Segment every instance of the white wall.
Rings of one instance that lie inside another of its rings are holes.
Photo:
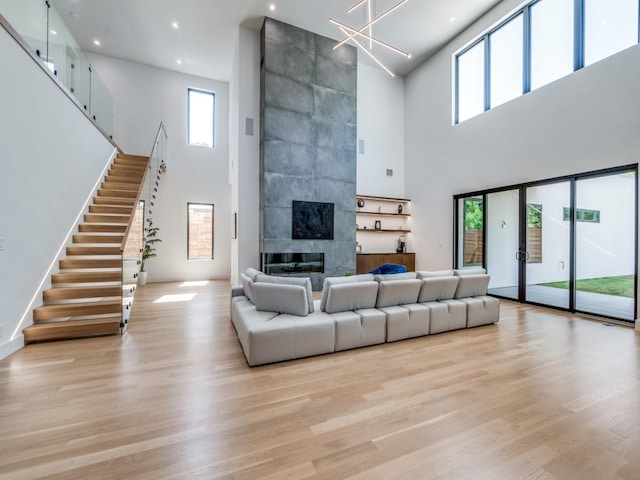
[[[358,118],[357,133],[359,144],[364,141],[364,154],[358,148],[357,163],[357,193],[361,195],[369,195],[401,198],[405,197],[404,140],[404,117],[405,113],[404,98],[405,92],[404,77],[392,77],[381,69],[358,63],[358,87],[357,112]],[[393,176],[386,176],[386,169],[393,169]]]
[[[48,287],[50,267],[57,268],[55,261],[70,232],[115,149],[90,121],[33,60],[4,30],[0,27],[0,57],[3,63],[2,87],[0,91],[0,142],[1,161],[0,188],[0,303],[0,359],[23,346],[22,329],[32,323],[32,308],[42,304],[41,287]]]
[[[450,267],[452,262],[452,195],[638,162],[640,154],[640,99],[637,86],[640,82],[640,46],[634,46],[620,53],[458,125],[452,126],[452,54],[521,3],[517,0],[505,0],[472,27],[409,75],[405,81],[406,135],[406,193],[412,200],[417,269],[438,269]]]
[[[153,213],[154,224],[160,228],[159,237],[162,241],[157,248],[158,257],[147,262],[149,282],[225,278],[230,278],[230,230],[231,208],[228,163],[229,147],[229,83],[187,75],[100,55],[91,55],[91,61],[114,99],[114,139],[126,153],[149,155],[160,123],[164,120],[168,136],[168,171],[162,176],[156,207]],[[187,115],[187,90],[190,87],[213,91],[216,95],[215,145],[213,149],[187,145],[186,135]],[[215,204],[214,239],[214,260],[187,261],[187,202],[210,203]]]
[[[238,226],[237,239],[232,241],[232,266],[231,279],[233,283],[238,283],[239,273],[245,271],[247,267],[260,268],[259,251],[259,172],[260,138],[260,32],[240,26],[238,33],[238,39],[232,72],[231,101],[231,143],[232,211],[238,213]],[[253,120],[253,135],[247,135],[246,122],[248,118]]]

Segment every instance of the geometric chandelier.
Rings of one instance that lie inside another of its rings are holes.
[[[376,56],[373,51],[374,45],[384,48],[410,59],[411,55],[374,37],[373,26],[409,1],[407,0],[402,0],[394,6],[380,15],[376,17],[374,10],[373,0],[361,0],[346,12],[350,14],[361,7],[365,10],[365,25],[359,28],[351,27],[330,17],[329,22],[336,25],[341,32],[345,34],[346,38],[335,46],[334,50],[346,43],[351,41],[359,48],[370,57],[383,69],[391,76],[395,77],[394,73],[389,70]]]

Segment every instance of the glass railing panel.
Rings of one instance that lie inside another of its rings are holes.
[[[96,122],[109,136],[113,136],[113,101],[107,89],[99,77],[95,72],[91,72],[91,92],[90,113],[92,117]]]
[[[46,54],[47,38],[47,7],[43,0],[0,0],[0,12],[11,25],[23,38],[28,45],[32,48],[34,52],[39,51],[43,60]]]

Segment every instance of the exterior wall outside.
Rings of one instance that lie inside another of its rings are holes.
[[[8,74],[4,76],[0,96],[0,147],[2,151],[2,173],[0,177],[0,244],[0,303],[3,307],[0,322],[0,359],[23,346],[22,329],[32,324],[32,309],[42,304],[41,290],[49,287],[49,274],[55,272],[59,252],[65,244],[77,218],[84,210],[85,202],[92,197],[94,188],[116,149],[96,128],[92,123],[51,80],[47,75],[4,29],[0,27],[0,57]]]
[[[196,280],[230,277],[231,211],[229,177],[229,83],[187,75],[96,54],[90,56],[96,70],[106,85],[114,100],[115,124],[115,140],[126,153],[149,155],[160,122],[164,121],[168,135],[168,170],[161,180],[157,202],[153,215],[154,224],[160,228],[158,237],[163,241],[157,247],[158,256],[147,263],[149,282]],[[187,91],[189,87],[215,92],[215,149],[187,145]],[[215,204],[214,232],[214,260],[187,260],[187,202]]]

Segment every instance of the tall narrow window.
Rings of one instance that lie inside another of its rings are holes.
[[[519,96],[523,94],[523,13],[514,18],[490,35],[490,103],[492,108]]]
[[[556,80],[573,72],[574,68],[574,0],[541,0],[531,6],[531,89],[533,90]]]
[[[483,262],[483,223],[484,219],[483,206],[483,199],[481,198],[464,198],[464,225],[463,248],[464,253],[463,262],[463,267],[474,266],[482,266]]]
[[[214,247],[213,235],[214,205],[210,204],[192,203],[188,203],[188,223],[187,227],[188,245],[188,260],[207,259],[213,259]]]
[[[188,91],[188,144],[213,148],[214,144],[214,123],[215,101],[215,94],[211,92],[189,88]]]
[[[585,0],[585,65],[589,65],[597,61],[638,43],[638,0]]]
[[[484,59],[484,47],[485,43],[484,40],[478,43],[462,54],[457,57],[457,121],[461,122],[478,114],[485,110],[484,78],[485,74]]]

